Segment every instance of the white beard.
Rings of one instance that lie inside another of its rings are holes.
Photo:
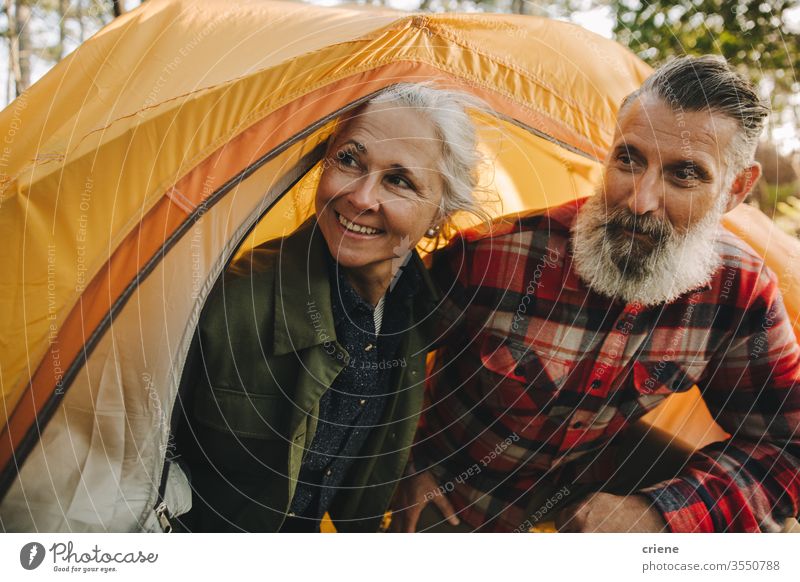
[[[672,232],[648,253],[643,248],[642,243],[632,236],[612,244],[606,228],[607,212],[602,194],[594,194],[579,210],[572,234],[574,268],[582,280],[594,291],[611,298],[621,298],[626,302],[650,306],[673,301],[683,294],[708,282],[722,262],[715,245],[721,228],[720,221],[726,206],[727,196],[719,196],[716,204],[703,219],[682,235]]]

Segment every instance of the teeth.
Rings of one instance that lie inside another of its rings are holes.
[[[356,224],[348,220],[342,215],[337,213],[339,222],[348,230],[356,233],[372,235],[381,232],[377,229],[372,228]]]

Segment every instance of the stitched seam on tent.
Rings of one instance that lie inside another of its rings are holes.
[[[562,96],[540,78],[526,73],[510,61],[497,59],[463,38],[455,35],[440,25],[436,26],[435,17],[433,20],[434,28],[426,28],[431,34],[435,34],[456,44],[467,50],[478,54],[497,65],[501,65],[513,71],[523,78],[528,80],[540,86],[545,90],[558,99],[562,101],[573,109],[582,113],[582,110],[579,104]],[[600,122],[592,116],[584,116],[598,126],[603,126]],[[472,18],[473,21],[480,22],[481,18]],[[533,104],[529,104],[532,109],[537,110]]]

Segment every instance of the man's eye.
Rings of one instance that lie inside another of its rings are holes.
[[[696,182],[698,178],[696,171],[692,168],[683,168],[676,171],[675,175],[678,180],[685,182]]]
[[[633,165],[634,164],[633,160],[630,155],[626,154],[620,154],[617,158],[617,159],[621,164],[622,165],[628,167]]]

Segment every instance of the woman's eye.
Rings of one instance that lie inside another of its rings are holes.
[[[413,187],[410,182],[401,176],[397,175],[391,175],[386,178],[390,184],[404,188],[413,189]]]
[[[353,168],[358,166],[356,158],[350,153],[346,151],[341,151],[337,153],[338,162],[341,166],[346,167]]]
[[[625,154],[620,154],[617,159],[624,166],[629,166],[633,164],[633,161],[629,155]]]

